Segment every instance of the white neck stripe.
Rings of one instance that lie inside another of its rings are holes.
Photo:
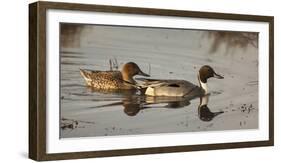
[[[205,92],[205,94],[208,94],[208,90],[207,83],[203,83],[200,78],[200,76],[198,73],[198,79],[201,87]]]

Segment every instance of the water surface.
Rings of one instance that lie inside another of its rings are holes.
[[[120,27],[85,25],[62,25],[61,30],[61,72],[60,76],[61,84],[61,138],[103,136],[185,132],[254,129],[258,129],[258,57],[257,48],[253,46],[234,46],[226,49],[227,44],[223,44],[214,52],[210,52],[214,39],[205,31],[170,29],[146,28]],[[110,70],[109,62],[110,58],[121,70],[123,64],[131,61],[137,63],[143,71],[150,74],[152,78],[167,79],[182,79],[197,84],[197,73],[202,65],[211,65],[216,72],[224,76],[223,80],[209,79],[208,84],[210,92],[209,99],[208,108],[199,110],[200,98],[191,99],[181,98],[153,97],[141,96],[138,92],[130,91],[113,92],[93,90],[85,86],[84,81],[79,72],[80,68],[99,70]]]

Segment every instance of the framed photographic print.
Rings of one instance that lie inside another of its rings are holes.
[[[29,5],[29,145],[29,158],[36,160],[54,160],[144,154],[237,148],[247,147],[272,146],[274,141],[274,120],[273,110],[274,82],[273,54],[274,50],[274,18],[270,16],[247,15],[158,9],[108,6],[50,2],[37,2]]]

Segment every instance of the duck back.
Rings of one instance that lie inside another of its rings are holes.
[[[81,75],[83,76],[87,85],[93,88],[100,89],[131,89],[132,86],[128,85],[129,84],[124,83],[121,72],[119,71],[102,71],[84,70],[80,70]]]
[[[145,92],[146,95],[155,96],[182,96],[180,97],[187,96],[199,96],[203,94],[204,92],[201,88],[187,81],[183,80],[164,80],[152,79],[148,79],[146,80],[145,80],[143,85],[147,87],[146,91]]]

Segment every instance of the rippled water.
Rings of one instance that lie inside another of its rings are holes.
[[[246,48],[234,47],[226,52],[223,45],[216,53],[209,53],[212,38],[206,37],[206,31],[182,30],[147,28],[138,28],[82,25],[67,28],[66,25],[61,35],[61,86],[61,138],[120,135],[164,133],[223,130],[258,129],[258,56],[257,49],[250,46]],[[197,84],[197,74],[200,67],[207,64],[213,67],[216,72],[224,76],[223,80],[212,79],[208,80],[210,95],[201,100],[209,99],[208,108],[198,109],[200,98],[191,99],[183,98],[154,97],[140,96],[138,92],[131,91],[121,92],[110,92],[94,90],[86,87],[84,81],[79,72],[80,67],[95,70],[109,70],[109,59],[117,60],[119,70],[125,62],[133,61],[138,64],[143,71],[150,74],[151,78],[168,79],[182,79]]]

